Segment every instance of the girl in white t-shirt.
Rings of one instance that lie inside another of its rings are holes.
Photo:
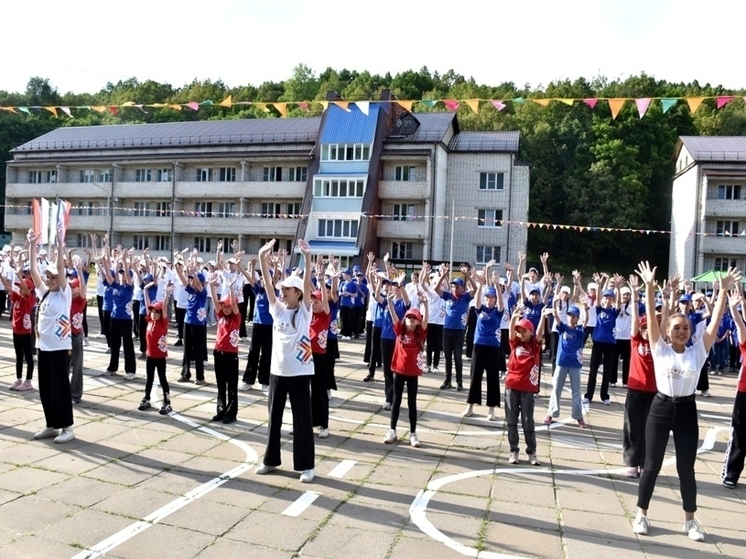
[[[431,373],[439,374],[439,365],[443,342],[443,329],[445,318],[445,300],[440,297],[434,289],[438,284],[440,280],[440,274],[436,273],[431,273],[431,269],[429,263],[423,262],[423,269],[420,277],[422,281],[420,282],[426,297],[429,309],[427,327],[426,367],[425,371]]]
[[[270,378],[268,397],[269,414],[268,439],[263,462],[256,470],[256,474],[267,474],[277,469],[281,463],[281,429],[286,400],[289,396],[293,418],[293,450],[294,470],[301,471],[300,482],[309,483],[314,479],[315,450],[313,437],[310,382],[314,374],[313,359],[310,336],[311,306],[311,248],[305,240],[298,240],[298,246],[303,256],[305,265],[303,279],[296,275],[291,275],[277,285],[282,290],[282,302],[277,298],[274,289],[266,289],[273,321]],[[275,243],[274,238],[261,248],[258,255],[263,278],[270,278],[269,259]]]
[[[668,305],[664,302],[660,325],[665,326],[670,343],[664,339],[657,320],[648,320],[648,334],[653,359],[658,392],[652,402],[646,425],[645,435],[646,445],[645,462],[638,489],[638,513],[633,525],[633,531],[638,534],[647,534],[649,525],[647,511],[658,474],[661,469],[670,432],[673,431],[676,453],[676,465],[685,515],[684,531],[694,541],[704,541],[704,534],[694,519],[697,491],[694,468],[696,458],[699,433],[695,395],[699,374],[716,336],[718,327],[727,304],[727,290],[741,278],[740,270],[731,268],[720,281],[721,288],[711,319],[703,337],[687,348],[692,328],[690,321],[685,315],[678,313],[668,316]],[[637,272],[645,284],[646,292],[646,309],[653,309],[655,304],[655,268],[651,268],[647,262],[641,262]],[[669,285],[672,290],[676,289],[678,280],[673,280]],[[666,298],[671,293],[663,293]]]

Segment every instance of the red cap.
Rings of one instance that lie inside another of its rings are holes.
[[[74,278],[68,282],[69,287],[72,289],[79,288],[80,286],[80,282],[78,278]]]
[[[516,324],[516,328],[521,328],[529,331],[534,334],[534,324],[529,320],[525,318],[523,319],[522,319]]]
[[[162,314],[163,310],[163,302],[161,301],[157,301],[149,306],[149,310],[154,310]]]
[[[411,308],[407,310],[405,314],[405,318],[410,317],[422,322],[423,319],[421,314],[419,310],[414,308]]]
[[[20,287],[22,283],[26,285],[26,286],[29,291],[33,291],[35,289],[35,285],[32,279],[27,277],[22,279],[21,282],[16,282],[16,285]]]
[[[229,305],[231,304],[231,297],[230,293],[225,295],[219,301],[220,304]]]
[[[642,327],[647,327],[647,317],[648,316],[644,315],[639,319],[639,326]]]
[[[322,298],[322,294],[321,290],[316,290],[311,293],[311,297],[314,298],[321,300]]]

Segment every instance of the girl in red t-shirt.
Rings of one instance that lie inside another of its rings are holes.
[[[390,428],[384,440],[384,444],[391,444],[397,440],[396,430],[405,384],[407,388],[410,425],[410,444],[414,447],[420,447],[420,442],[416,433],[417,408],[416,403],[418,384],[418,377],[422,375],[425,364],[423,360],[422,353],[427,334],[427,326],[429,315],[427,299],[418,285],[417,287],[419,298],[424,310],[424,317],[418,309],[407,309],[402,323],[399,319],[394,307],[394,301],[396,297],[396,290],[391,290],[388,296],[388,306],[394,325],[394,330],[396,337],[391,365],[392,372],[394,373],[393,388],[394,393],[391,411]]]
[[[545,321],[543,316],[535,333],[533,322],[523,317],[524,305],[518,305],[512,315],[509,327],[509,341],[511,352],[505,382],[505,411],[510,451],[509,464],[518,464],[519,448],[518,421],[520,415],[526,446],[526,452],[532,465],[540,465],[536,452],[536,441],[534,417],[534,395],[539,391],[539,379],[541,352],[541,343]]]
[[[163,312],[168,306],[169,295],[174,287],[170,285],[166,290],[164,301],[151,302],[147,291],[155,284],[151,281],[143,290],[145,302],[148,310],[146,317],[146,379],[145,394],[138,409],[142,411],[150,408],[150,399],[155,373],[157,372],[163,395],[162,403],[159,413],[165,415],[173,411],[170,402],[170,390],[166,375],[166,364],[169,320],[167,314]]]
[[[726,452],[725,459],[721,475],[723,486],[732,489],[736,487],[743,469],[746,456],[746,325],[744,321],[742,308],[744,304],[743,296],[739,291],[733,290],[729,296],[729,303],[732,316],[736,326],[741,358],[741,363],[732,414],[730,437]]]
[[[329,294],[327,288],[322,288],[311,293],[312,313],[310,325],[310,335],[314,369],[314,375],[311,381],[311,402],[313,426],[318,428],[318,438],[327,438],[329,434],[328,426],[329,422],[329,397],[327,389],[327,380],[328,376],[326,355],[328,335],[331,317],[328,299]],[[323,263],[319,260],[316,266],[317,271],[323,269]],[[323,276],[317,278],[318,286],[323,280]]]
[[[11,316],[12,324],[13,342],[16,359],[16,381],[10,386],[10,390],[25,391],[34,389],[32,383],[34,368],[34,336],[32,328],[32,315],[36,300],[33,280],[26,278],[16,283],[18,290],[14,290],[12,284],[0,273],[0,279],[7,293],[9,293],[12,306]],[[24,359],[27,367],[25,380],[23,380],[23,371]]]
[[[217,274],[209,283],[213,301],[219,301],[216,307],[216,315],[218,322],[214,352],[214,367],[218,395],[217,400],[217,412],[211,421],[220,421],[224,424],[231,424],[237,420],[237,397],[239,368],[238,359],[238,348],[240,337],[240,327],[241,319],[234,291],[234,285],[238,276],[233,276],[229,281],[229,287],[226,294],[222,299],[218,299],[216,288],[220,280]]]

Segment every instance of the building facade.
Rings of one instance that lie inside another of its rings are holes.
[[[254,255],[267,239],[276,238],[280,248],[293,252],[297,238],[307,238],[314,252],[339,256],[343,264],[364,263],[366,253],[389,254],[393,263],[413,268],[424,260],[484,263],[491,259],[517,261],[517,253],[526,249],[527,231],[524,224],[528,216],[529,168],[517,161],[518,132],[461,132],[455,113],[413,114],[386,100],[380,103],[338,105],[331,103],[321,117],[214,121],[61,128],[15,148],[7,168],[5,228],[20,240],[31,225],[32,198],[65,198],[73,204],[67,241],[69,247],[88,247],[91,234],[110,234],[111,243],[164,255],[191,247],[203,253],[215,252],[219,238],[228,246],[237,239],[242,250]]]
[[[746,264],[746,137],[695,137],[681,136],[678,141],[675,153],[676,170],[673,180],[671,220],[671,240],[669,258],[669,274],[677,272],[687,279],[711,270],[727,270],[729,266],[737,266],[743,269]]]

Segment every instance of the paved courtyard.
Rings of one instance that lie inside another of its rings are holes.
[[[518,466],[508,466],[508,445],[502,421],[488,422],[482,406],[472,418],[461,418],[467,392],[438,391],[443,375],[425,374],[420,383],[418,431],[423,447],[409,447],[407,410],[401,410],[398,445],[383,445],[389,414],[382,409],[383,382],[364,383],[363,341],[341,342],[341,362],[336,366],[339,390],[333,394],[329,439],[316,441],[316,480],[303,485],[291,468],[292,439],[284,428],[283,470],[261,477],[252,472],[262,455],[266,437],[266,396],[259,390],[240,393],[239,422],[228,426],[209,423],[215,411],[214,373],[208,365],[206,387],[172,383],[173,416],[137,410],[144,386],[144,360],[134,381],[100,376],[108,361],[103,340],[94,338],[86,349],[85,394],[74,410],[76,441],[61,446],[32,436],[44,423],[37,391],[18,393],[7,389],[15,377],[11,332],[6,315],[0,325],[0,559],[26,558],[149,557],[220,559],[245,556],[259,559],[318,558],[385,558],[398,559],[543,557],[548,558],[746,558],[746,484],[733,491],[722,487],[719,482],[736,376],[711,377],[712,399],[698,399],[701,451],[696,465],[699,493],[697,517],[707,535],[704,544],[691,541],[682,532],[683,516],[675,466],[670,458],[662,471],[650,509],[650,536],[633,535],[637,480],[626,479],[621,454],[621,427],[625,390],[613,388],[610,407],[594,401],[587,416],[588,430],[580,430],[569,419],[569,405],[563,405],[563,419],[550,428],[538,427],[538,453],[542,467],[529,466],[524,453]],[[176,381],[182,348],[170,349],[168,379]],[[540,425],[548,400],[549,386],[544,384],[535,415]],[[241,367],[245,365],[248,344],[242,344]],[[93,319],[91,334],[99,332]]]

